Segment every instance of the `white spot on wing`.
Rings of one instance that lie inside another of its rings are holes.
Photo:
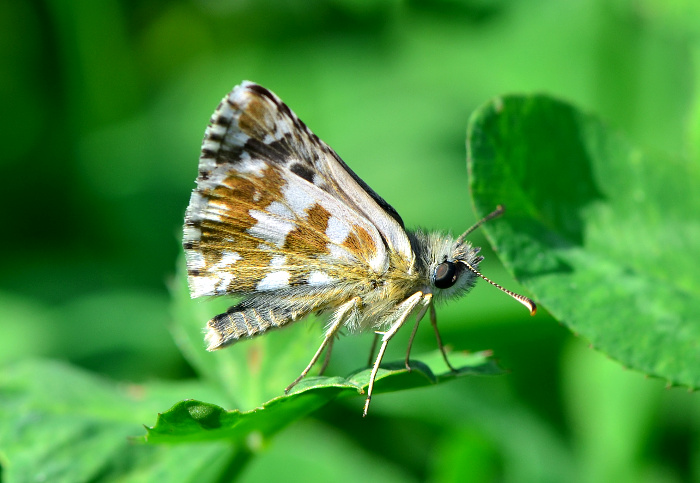
[[[233,146],[240,147],[244,146],[250,137],[246,134],[239,128],[233,129],[234,128],[229,128],[223,142],[224,146]]]
[[[316,203],[317,201],[314,197],[309,194],[307,190],[300,186],[300,181],[288,182],[282,191],[285,198],[285,201],[294,213],[301,217],[306,215],[305,211]]]
[[[200,169],[206,171],[210,172],[214,170],[217,166],[215,160],[208,157],[202,157],[201,159],[200,157],[199,165]]]
[[[278,139],[281,139],[286,134],[290,134],[296,131],[296,128],[293,122],[288,121],[290,120],[286,116],[279,119],[278,120],[275,127],[276,129],[275,134]]]
[[[220,143],[211,139],[205,139],[203,142],[202,146],[202,150],[210,151],[214,152],[218,151],[220,147]]]
[[[267,213],[256,210],[250,210],[249,214],[259,222],[255,225],[247,230],[248,233],[256,237],[279,247],[283,247],[287,235],[295,228],[295,224],[289,221],[280,219]]]
[[[338,259],[350,261],[357,261],[353,254],[343,247],[329,242],[326,246],[329,251],[329,256],[333,259]]]
[[[215,212],[208,210],[206,210],[202,213],[200,213],[203,219],[204,219],[215,222],[220,222],[221,220],[220,215]]]
[[[289,219],[293,219],[294,215],[293,214],[288,207],[281,203],[282,202],[274,201],[266,207],[266,211],[272,214],[277,215],[283,218]]]
[[[328,221],[328,225],[325,233],[327,235],[331,242],[339,245],[343,243],[346,239],[350,231],[350,226],[335,216],[331,216]]]
[[[316,286],[325,285],[333,281],[333,278],[328,275],[327,273],[319,271],[314,271],[309,274],[308,279],[308,284],[312,286]]]
[[[196,277],[189,277],[189,283],[191,298],[195,298],[207,295],[216,295],[216,285],[219,280],[217,277],[198,276]]]
[[[239,253],[226,250],[222,252],[221,259],[214,265],[208,271],[215,271],[224,270],[228,268],[237,262],[237,261],[243,259]]]
[[[220,136],[224,135],[227,129],[228,128],[224,125],[217,123],[216,124],[212,124],[208,129],[208,133]]]
[[[240,156],[239,161],[235,166],[237,172],[244,174],[252,174],[258,177],[261,177],[266,166],[265,162],[261,160],[256,158],[252,158],[249,153],[244,151]]]
[[[223,272],[219,274],[220,281],[217,285],[216,289],[217,293],[222,294],[227,293],[227,290],[234,277],[233,273],[229,272]]]
[[[207,205],[207,200],[202,194],[195,190],[193,191],[191,196],[189,205],[186,214],[186,218],[194,222],[199,222],[203,220],[203,213],[206,209]]]
[[[266,291],[275,290],[288,287],[289,283],[290,273],[286,271],[277,271],[279,272],[274,272],[267,275],[257,284],[256,289],[260,291]]]
[[[190,242],[199,241],[201,238],[201,231],[199,228],[187,225],[185,225],[184,230],[184,242]]]
[[[279,268],[285,266],[288,258],[284,255],[276,255],[274,256],[273,256],[270,262],[270,266],[272,267]]]
[[[186,253],[187,265],[188,269],[195,270],[200,270],[205,268],[206,262],[202,253],[197,251],[192,250],[188,250]]]

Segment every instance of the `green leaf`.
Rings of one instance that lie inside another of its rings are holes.
[[[204,480],[224,471],[234,452],[230,444],[213,443],[198,445],[196,451],[187,445],[170,448],[129,444],[129,437],[139,432],[140,423],[169,401],[187,394],[203,398],[220,399],[216,392],[190,382],[138,384],[114,383],[65,364],[51,361],[25,361],[3,366],[0,372],[0,459],[3,481],[193,481],[200,476]]]
[[[588,339],[594,346],[627,366],[681,385],[700,387],[700,243],[700,197],[697,192],[700,178],[696,164],[645,153],[595,118],[565,103],[543,96],[514,96],[495,99],[475,112],[468,127],[468,162],[473,202],[478,215],[484,215],[500,204],[507,206],[505,215],[484,228],[504,264],[548,311],[572,330]]]
[[[253,434],[266,439],[292,422],[323,406],[334,398],[364,394],[368,386],[371,370],[365,369],[346,378],[338,377],[310,377],[301,381],[289,394],[276,397],[252,411],[226,410],[219,406],[201,401],[187,400],[177,403],[169,410],[159,415],[155,426],[147,428],[143,441],[151,443],[172,443],[226,440],[239,443],[245,441]],[[378,371],[375,384],[374,394],[414,388],[447,381],[465,375],[480,375],[501,374],[500,370],[493,361],[489,360],[490,353],[485,352],[472,354],[450,354],[450,362],[460,368],[454,372],[448,371],[436,375],[434,371],[447,369],[438,350],[419,361],[411,361],[411,372],[406,369],[403,362],[385,364]],[[361,410],[358,406],[357,418],[361,418]]]

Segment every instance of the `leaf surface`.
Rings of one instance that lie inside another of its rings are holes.
[[[227,410],[217,405],[195,400],[180,401],[167,411],[159,415],[155,425],[147,428],[147,435],[142,440],[151,443],[178,443],[194,441],[211,441],[224,440],[243,443],[252,433],[264,438],[274,434],[292,422],[301,418],[337,397],[357,396],[366,392],[372,370],[366,369],[347,377],[310,377],[300,381],[289,394],[275,397],[258,408],[249,411]],[[443,382],[467,375],[499,375],[501,371],[489,357],[490,353],[460,354],[450,354],[450,362],[460,368],[453,372],[444,372],[445,367],[440,353],[436,351],[421,357],[422,361],[411,361],[411,372],[406,369],[403,362],[389,363],[381,366],[376,378],[374,394],[414,388]],[[361,420],[361,408],[358,404],[357,418]],[[438,370],[443,372],[435,374]]]
[[[694,388],[700,386],[700,207],[698,165],[645,153],[594,117],[581,112],[570,105],[544,96],[510,96],[496,99],[474,112],[468,127],[468,164],[473,201],[477,213],[483,216],[499,204],[507,206],[505,216],[484,226],[489,238],[506,267],[554,317],[591,342],[593,346],[627,366],[672,382]]]

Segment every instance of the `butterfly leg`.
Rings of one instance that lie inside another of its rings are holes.
[[[377,344],[379,338],[379,334],[375,332],[370,350],[369,358],[367,364],[367,366],[371,367],[373,363],[374,354]]]
[[[302,379],[306,376],[317,361],[326,346],[331,345],[334,337],[347,319],[346,315],[356,308],[360,302],[360,298],[356,297],[342,305],[335,312],[328,326],[323,342],[307,366],[302,372],[298,378],[294,381],[285,389],[285,393],[287,393]]]
[[[418,317],[415,323],[411,334],[408,343],[407,352],[406,350],[405,366],[408,371],[412,370],[410,366],[410,353],[417,330],[420,323],[420,319]]]
[[[411,371],[410,363],[409,359],[411,350],[415,336],[417,332],[418,327],[422,319],[427,311],[429,307],[432,308],[431,302],[432,298],[432,294],[427,294],[422,298],[423,307],[416,317],[416,322],[414,326],[413,330],[409,339],[406,355],[405,362],[405,366],[408,371]]]
[[[449,369],[453,372],[456,372],[456,369],[450,364],[444,345],[443,345],[439,331],[437,327],[436,314],[435,310],[434,305],[430,304],[430,321],[435,333],[438,345],[443,357],[444,361]]]
[[[372,395],[375,379],[381,362],[389,341],[402,326],[409,315],[419,303],[423,297],[423,292],[417,292],[404,301],[398,306],[396,311],[399,315],[390,327],[388,331],[384,332],[382,338],[382,342],[370,376],[368,390],[363,412],[363,417],[367,415],[368,410]]]
[[[329,364],[334,343],[336,339],[336,336],[333,336],[328,343],[323,363],[319,371],[319,376],[323,375]]]

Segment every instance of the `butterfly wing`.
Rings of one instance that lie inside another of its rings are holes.
[[[264,279],[271,266],[278,268],[283,257],[298,268],[290,279],[299,283],[303,267],[325,256],[326,265],[336,262],[362,262],[374,273],[381,273],[388,266],[384,244],[409,261],[413,257],[409,242],[396,211],[352,172],[331,148],[324,143],[275,95],[259,85],[244,82],[223,99],[212,117],[203,142],[197,184],[187,210],[184,241],[193,296],[256,291],[255,281]]]
[[[246,81],[232,91],[222,102],[220,115],[227,109],[222,109],[226,104],[237,114],[239,134],[235,139],[242,143],[244,135],[248,138],[241,145],[242,150],[255,154],[285,167],[300,177],[308,181],[363,215],[374,224],[390,249],[408,259],[413,257],[409,240],[405,233],[402,220],[396,210],[377,194],[346,165],[333,149],[322,141],[272,92],[256,84]],[[216,122],[215,115],[211,121]]]
[[[384,271],[388,262],[386,250],[379,234],[371,223],[323,191],[280,166],[270,163],[262,163],[257,170],[249,171],[251,161],[245,161],[235,169],[229,165],[227,176],[215,181],[209,178],[193,192],[186,218],[184,242],[192,297],[228,294],[247,294],[310,286],[317,287],[338,282],[348,270],[364,272],[360,276],[367,278]]]
[[[349,298],[373,290],[380,284],[379,279],[396,259],[401,260],[399,273],[411,272],[414,261],[413,252],[397,212],[375,193],[346,166],[333,150],[315,136],[295,114],[271,92],[255,84],[244,82],[223,99],[212,117],[203,142],[196,188],[193,192],[186,215],[183,244],[186,252],[189,285],[192,297],[209,295],[238,294],[247,296],[242,302],[209,321],[207,339],[211,350],[295,320],[313,311],[337,308]]]

